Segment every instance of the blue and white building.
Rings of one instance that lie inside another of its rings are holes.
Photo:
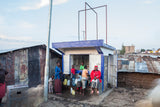
[[[62,42],[52,43],[52,48],[54,48],[62,53],[62,69],[64,74],[70,74],[72,64],[73,65],[75,65],[75,68],[78,69],[82,61],[84,64],[89,66],[88,68],[90,72],[93,70],[95,65],[98,65],[98,67],[101,72],[101,76],[102,82],[100,91],[102,92],[107,89],[108,85],[112,86],[113,87],[117,87],[117,55],[115,52],[116,49],[113,47],[109,45],[105,44],[103,40],[88,40],[84,41],[78,41],[66,42]]]

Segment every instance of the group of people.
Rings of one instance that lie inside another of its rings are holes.
[[[86,64],[85,67],[83,63],[82,63],[80,67],[81,68],[79,69],[83,71],[78,71],[80,72],[76,75],[76,70],[73,64],[72,66],[71,73],[72,77],[71,75],[72,79],[72,81],[75,80],[75,84],[77,88],[77,92],[78,90],[81,95],[83,89],[83,94],[84,96],[84,91],[87,85],[88,77],[88,73],[89,75]]]
[[[56,94],[61,94],[62,92],[62,82],[64,86],[65,85],[72,83],[71,84],[71,86],[75,88],[76,86],[77,91],[79,94],[83,94],[84,95],[85,90],[89,84],[89,82],[92,89],[91,88],[91,93],[92,95],[95,91],[95,93],[99,94],[99,89],[98,91],[99,85],[100,82],[101,84],[101,73],[98,69],[98,66],[96,65],[94,66],[94,70],[91,71],[91,73],[89,73],[87,66],[82,62],[79,69],[80,70],[76,70],[74,65],[72,65],[71,71],[71,75],[69,77],[72,77],[69,79],[68,77],[68,82],[67,79],[64,79],[64,76],[60,66],[60,62],[57,62],[57,66],[55,68],[55,75],[50,78],[49,81],[49,93],[53,93],[53,86],[54,88],[54,90]],[[53,84],[54,82],[54,85]]]
[[[63,73],[61,69],[60,62],[57,62],[57,66],[55,68],[55,75],[50,78],[49,79],[48,83],[49,81],[49,93],[53,93],[53,86],[54,88],[54,90],[56,94],[61,94],[62,92],[62,87],[63,77]],[[53,85],[53,80],[54,81],[54,87]]]
[[[80,92],[81,95],[81,90],[83,90],[83,94],[84,96],[84,91],[87,87],[88,80],[90,80],[91,84],[91,89],[92,87],[91,93],[92,95],[95,91],[98,95],[99,93],[99,89],[98,91],[99,85],[100,82],[101,84],[101,73],[98,69],[98,68],[97,64],[92,71],[89,77],[89,72],[87,66],[82,62],[80,66],[80,70],[81,70],[83,71],[78,73],[80,74],[78,74],[76,80],[77,78],[77,88]],[[76,68],[75,70],[74,65],[72,65],[72,67],[71,72],[73,76],[71,77],[74,78],[75,78],[76,74],[75,71],[76,73]]]

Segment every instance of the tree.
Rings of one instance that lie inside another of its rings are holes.
[[[145,49],[141,49],[141,52],[145,52]]]
[[[122,45],[122,49],[120,50],[120,54],[123,55],[124,55],[125,51],[125,48],[123,44]]]

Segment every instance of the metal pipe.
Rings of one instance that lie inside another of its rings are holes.
[[[107,43],[107,5],[105,6],[106,8],[106,45]]]
[[[106,9],[106,45],[107,43],[107,5],[103,5],[101,6],[95,7],[83,10],[79,10],[78,12],[81,12],[91,10],[100,8],[105,7]],[[98,20],[98,17],[97,18]],[[97,25],[98,27],[98,24]],[[98,32],[98,31],[97,30],[97,32]]]
[[[86,1],[86,6],[87,4],[92,11],[93,9],[93,13],[94,11],[97,15],[97,13]]]
[[[51,25],[52,11],[52,0],[50,0],[50,4],[49,15],[48,30],[48,39],[46,49],[46,56],[45,67],[45,71],[44,84],[44,101],[47,102],[48,98],[48,79],[49,75],[48,77],[49,71],[49,55],[50,41],[50,35]]]
[[[98,41],[98,15],[96,11],[86,2],[86,6],[87,4],[91,10],[96,14],[96,38]]]
[[[96,37],[98,41],[98,14],[96,14]]]
[[[83,31],[83,40],[85,40],[85,31]]]
[[[78,10],[78,39],[80,42],[80,12]]]
[[[87,40],[87,16],[86,13],[87,15],[86,10],[86,1],[85,3],[85,40]]]
[[[93,9],[102,8],[102,7],[106,7],[108,5],[103,5],[101,6],[91,8]],[[85,11],[85,9],[83,10],[79,10],[79,12]],[[91,10],[90,8],[88,9],[86,9],[86,11]]]

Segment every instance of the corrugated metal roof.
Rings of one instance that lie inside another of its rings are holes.
[[[123,58],[118,58],[118,60],[127,60],[129,59]]]
[[[6,49],[4,50],[0,50],[0,54],[3,53],[11,52],[12,51],[17,49]]]
[[[30,46],[19,48],[12,49],[0,50],[0,54],[3,54],[16,51],[26,49],[35,47],[39,47],[40,46],[45,48],[47,46],[44,44],[39,44],[41,45],[36,45]],[[63,54],[59,51],[55,49],[51,48],[50,49],[50,50],[55,52],[57,54],[61,55]]]

